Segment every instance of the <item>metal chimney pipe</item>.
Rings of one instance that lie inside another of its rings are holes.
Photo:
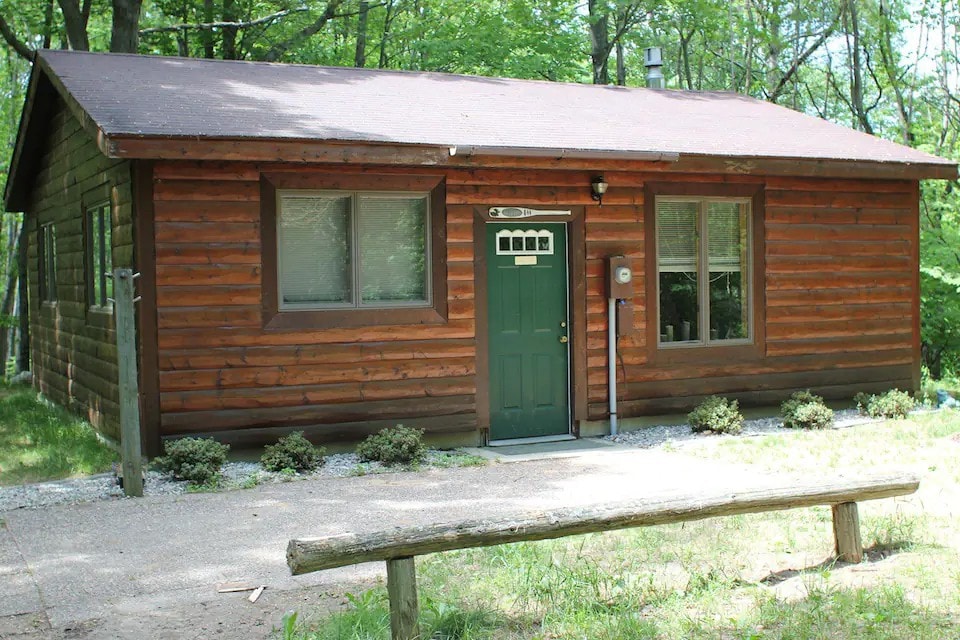
[[[645,68],[647,68],[646,84],[647,88],[660,89],[664,88],[664,78],[662,72],[662,52],[660,47],[649,47],[644,49]]]

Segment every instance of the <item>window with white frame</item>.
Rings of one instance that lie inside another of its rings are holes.
[[[429,194],[401,192],[358,192],[281,190],[277,194],[278,284],[280,310],[404,307],[422,307],[430,304],[430,217]]]
[[[660,347],[746,343],[752,339],[751,312],[752,299],[750,272],[751,223],[750,200],[737,198],[661,197],[656,198],[656,229],[657,243],[659,342]]]

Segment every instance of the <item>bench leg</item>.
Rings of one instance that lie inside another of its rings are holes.
[[[857,504],[853,502],[836,504],[832,506],[833,525],[835,540],[835,550],[838,559],[846,562],[857,563],[861,562],[863,558],[863,549],[861,539]]]
[[[386,560],[387,576],[387,586],[390,610],[392,640],[420,640],[420,634],[418,623],[418,603],[415,570],[415,562],[413,556]]]

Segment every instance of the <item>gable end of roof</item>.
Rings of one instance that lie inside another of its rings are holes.
[[[43,153],[43,147],[50,120],[54,115],[57,98],[61,99],[73,116],[80,122],[82,127],[92,136],[101,152],[107,155],[108,140],[91,117],[74,98],[39,53],[34,58],[30,80],[3,193],[4,209],[9,212],[17,212],[26,210],[32,182]]]

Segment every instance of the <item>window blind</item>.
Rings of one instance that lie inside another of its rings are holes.
[[[708,252],[709,268],[710,272],[741,272],[744,261],[746,248],[745,221],[745,204],[736,202],[707,202]]]
[[[282,304],[307,306],[319,303],[353,303],[351,250],[350,197],[343,195],[282,195],[279,204],[278,246],[281,296]]]
[[[697,224],[698,202],[658,201],[656,211],[658,264],[660,272],[697,272]]]
[[[427,300],[426,261],[427,199],[421,196],[415,198],[390,196],[360,196],[358,204],[359,230],[358,238],[361,292],[361,303],[376,302],[414,302]]]

